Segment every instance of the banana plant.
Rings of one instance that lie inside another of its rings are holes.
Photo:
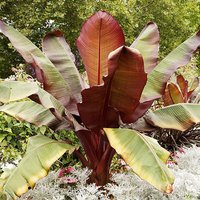
[[[144,135],[136,130],[119,128],[121,123],[133,123],[143,116],[155,100],[163,95],[167,81],[179,66],[183,66],[187,64],[200,44],[200,31],[188,39],[174,50],[158,64],[159,34],[157,25],[153,22],[148,23],[130,47],[125,46],[125,38],[122,30],[118,23],[111,15],[104,11],[99,11],[90,17],[84,24],[76,43],[84,64],[89,82],[89,86],[82,80],[74,63],[74,58],[68,45],[65,40],[61,31],[57,30],[47,34],[42,41],[42,48],[43,52],[20,33],[0,20],[0,29],[29,65],[34,68],[36,77],[41,84],[42,88],[35,83],[7,81],[0,83],[0,101],[5,104],[0,107],[0,110],[19,119],[38,125],[46,125],[55,130],[72,128],[79,139],[86,155],[81,154],[77,147],[73,147],[69,144],[64,144],[57,141],[50,141],[44,137],[30,139],[30,147],[16,170],[8,177],[3,186],[3,190],[14,199],[27,191],[28,187],[33,187],[38,179],[46,175],[51,164],[66,151],[74,151],[84,166],[92,170],[88,183],[96,183],[96,185],[104,185],[109,182],[110,174],[109,168],[114,154],[118,153],[128,163],[135,173],[161,191],[168,193],[172,192],[174,177],[165,164],[170,153],[160,146],[155,139]],[[17,101],[28,97],[32,101]],[[55,144],[47,149],[48,143]],[[38,147],[41,156],[36,153]],[[19,177],[17,184],[14,177]],[[55,152],[55,145],[59,150]],[[28,168],[32,168],[35,167],[29,172]]]

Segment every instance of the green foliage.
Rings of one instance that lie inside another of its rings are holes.
[[[66,140],[70,140],[71,145],[75,145],[79,144],[78,140],[74,133],[69,131],[63,130],[57,131],[59,132],[53,132],[49,127],[45,126],[38,127],[34,125],[27,122],[25,122],[19,121],[12,117],[7,115],[4,113],[0,112],[0,150],[1,164],[4,163],[13,163],[17,159],[21,159],[25,153],[27,146],[28,138],[35,135],[41,134],[47,136],[52,139],[65,141]],[[67,165],[70,164],[74,165],[77,160],[77,158],[72,155],[68,155],[62,158],[53,166],[54,170],[55,168],[59,168]]]
[[[156,22],[159,27],[162,40],[161,41],[161,52],[160,56],[162,57],[171,51],[175,47],[196,31],[199,25],[200,17],[200,2],[194,0],[188,1],[166,0],[162,1],[156,0],[131,0],[127,1],[121,0],[70,0],[72,1],[52,0],[48,1],[42,0],[25,0],[21,1],[7,0],[2,0],[0,4],[0,17],[6,22],[12,25],[19,30],[32,41],[39,46],[41,42],[37,39],[43,37],[45,33],[54,29],[58,29],[62,30],[75,55],[76,55],[78,67],[81,66],[80,58],[76,50],[74,41],[78,36],[81,25],[84,21],[92,13],[101,10],[105,10],[109,12],[118,20],[124,31],[127,39],[127,43],[130,44],[147,22],[152,21]],[[10,69],[23,62],[23,61],[16,51],[9,45],[7,39],[0,36],[0,76],[5,78],[12,73]]]

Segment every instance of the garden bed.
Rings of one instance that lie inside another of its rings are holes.
[[[173,161],[168,163],[169,166],[172,170],[175,177],[174,189],[172,194],[164,194],[155,189],[150,185],[146,182],[140,179],[130,171],[123,173],[117,173],[113,174],[111,180],[114,182],[108,184],[102,188],[94,186],[96,184],[86,184],[86,181],[90,172],[88,169],[79,169],[73,170],[65,176],[58,178],[59,172],[52,172],[46,177],[38,182],[33,190],[29,190],[29,192],[22,196],[19,200],[84,200],[106,200],[110,199],[119,200],[158,200],[162,199],[163,200],[167,199],[174,200],[195,200],[200,199],[200,148],[195,146],[188,149],[184,148],[179,152],[175,153]]]

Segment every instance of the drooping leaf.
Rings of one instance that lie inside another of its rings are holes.
[[[176,104],[159,109],[155,111],[150,111],[145,117],[148,123],[149,123],[154,126],[162,128],[174,129],[182,131],[184,131],[191,127],[193,125],[200,122],[200,106],[199,104],[185,103],[179,103],[181,104]]]
[[[83,100],[82,104],[78,104],[78,109],[82,120],[86,126],[90,129],[98,129],[104,127],[118,127],[118,112],[120,113],[121,117],[124,122],[130,120],[126,117],[133,113],[139,103],[140,96],[142,92],[144,86],[146,82],[146,73],[144,73],[143,60],[141,56],[138,51],[128,47],[121,47],[113,51],[109,56],[109,75],[104,78],[104,85],[100,86],[95,86],[91,88],[87,89],[82,92]]]
[[[75,149],[76,148],[72,146],[63,142],[59,142],[55,140],[50,139],[47,137],[40,135],[36,136],[34,136],[29,139],[29,141],[26,154],[25,155],[21,161],[18,166],[11,174],[7,180],[3,187],[4,191],[10,195],[13,199],[15,199],[20,196],[27,191],[29,187],[33,188],[36,182],[40,179],[47,175],[51,165],[67,151],[71,154]]]
[[[63,105],[50,94],[44,90],[35,82],[12,81],[11,81],[4,81],[0,83],[0,102],[7,103],[8,103],[26,98],[31,97],[40,103],[46,108],[51,109],[55,109],[58,114],[58,115],[62,116],[64,112],[65,109]],[[33,97],[33,95],[37,95],[38,98],[37,99]]]
[[[104,130],[112,147],[115,149],[118,154],[120,154],[127,164],[132,168],[135,173],[143,179],[147,181],[162,192],[171,193],[172,191],[172,185],[174,181],[174,178],[171,172],[164,163],[165,163],[169,156],[169,152],[159,146],[157,142],[153,139],[138,132],[134,130],[126,129],[116,129],[106,128]]]
[[[8,103],[19,100],[29,97],[30,98],[37,103],[41,104],[53,114],[57,119],[59,119],[54,122],[55,127],[51,127],[55,130],[67,128],[69,129],[72,128],[78,128],[78,124],[74,118],[66,108],[55,98],[50,94],[41,88],[40,88],[38,84],[34,82],[11,81],[5,81],[0,83],[0,102],[7,103]]]
[[[25,61],[33,66],[42,70],[42,75],[40,71],[39,70],[39,75],[44,77],[39,78],[43,79],[43,83],[44,89],[54,96],[57,99],[65,105],[67,105],[69,102],[71,94],[70,88],[61,75],[50,60],[29,40],[24,36],[12,27],[5,24],[4,22],[0,21],[0,29],[4,35],[8,37],[8,38],[12,44],[22,56],[25,60]]]
[[[157,64],[158,57],[159,45],[160,38],[158,28],[156,24],[152,22],[149,22],[141,32],[140,34],[132,44],[130,47],[138,49],[142,55],[144,60],[144,64],[145,72],[149,74]]]
[[[77,46],[84,63],[88,76],[90,86],[99,85],[104,82],[102,81],[103,76],[108,74],[108,68],[107,59],[110,52],[125,44],[124,34],[122,30],[118,23],[111,15],[104,11],[99,11],[90,17],[84,24],[81,30],[80,36],[77,40]]]
[[[146,85],[142,94],[141,102],[143,102],[159,98],[163,95],[165,87],[166,84],[168,80],[178,67],[183,66],[185,66],[190,60],[193,54],[199,46],[200,44],[200,30],[197,34],[191,37],[181,44],[167,56],[158,64],[148,76],[148,80]]]
[[[65,80],[68,84],[71,90],[72,94],[71,100],[71,104],[75,104],[72,106],[75,106],[75,110],[77,110],[76,106],[76,102],[77,103],[81,102],[81,91],[85,88],[84,84],[76,67],[73,59],[75,59],[68,44],[66,42],[61,31],[58,30],[53,32],[49,33],[44,37],[42,45],[43,51],[54,65],[59,71],[62,75]]]
[[[47,125],[50,127],[55,123],[59,122],[58,121],[54,115],[49,111],[50,110],[43,107],[43,106],[32,101],[24,101],[20,102],[13,102],[9,104],[6,104],[2,106],[0,106],[0,111],[4,112],[14,117],[19,120],[24,121],[28,121],[26,122],[32,123],[38,126]]]
[[[173,102],[173,104],[182,103],[184,103],[184,99],[183,95],[177,86],[173,83],[169,83],[167,87],[168,87],[168,90],[171,98]]]

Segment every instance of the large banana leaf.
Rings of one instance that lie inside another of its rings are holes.
[[[49,33],[44,37],[42,45],[43,50],[50,60],[59,71],[62,75],[65,80],[69,85],[71,89],[72,95],[73,106],[75,106],[75,110],[77,110],[76,103],[82,102],[81,101],[81,92],[84,88],[84,84],[76,67],[74,63],[72,55],[73,55],[69,46],[66,42],[64,38],[62,33],[58,30],[53,32]]]
[[[35,82],[12,81],[11,81],[4,81],[0,83],[0,102],[7,103],[23,99],[29,97],[30,97],[34,100],[38,101],[38,103],[40,103],[46,108],[51,109],[55,109],[57,113],[61,116],[63,115],[65,109],[63,105],[56,99],[50,94],[44,90]],[[37,98],[36,98],[32,95],[36,95],[39,97]]]
[[[146,82],[146,73],[144,72],[143,61],[142,57],[137,50],[127,47],[120,47],[109,55],[109,74],[104,80],[104,85],[100,86],[95,86],[82,91],[83,101],[81,104],[78,104],[78,109],[82,120],[86,126],[90,129],[98,129],[104,127],[118,127],[118,111],[120,114],[123,121],[127,120],[128,121],[127,117],[134,111],[138,104],[144,86]]]
[[[193,125],[200,122],[200,106],[199,104],[185,103],[179,103],[181,104],[176,104],[159,109],[155,111],[150,111],[145,117],[148,123],[149,123],[154,126],[162,128],[174,129],[182,131],[184,131],[191,127]]]
[[[9,104],[6,104],[2,106],[0,106],[0,111],[4,112],[14,117],[19,120],[24,121],[26,121],[34,124],[38,126],[46,125],[51,127],[53,125],[58,122],[58,121],[55,116],[51,113],[49,109],[44,108],[43,106],[32,101],[23,101],[21,102],[13,102]]]
[[[81,30],[80,36],[77,40],[77,46],[84,63],[87,73],[89,81],[90,86],[99,85],[104,82],[102,81],[103,76],[108,74],[108,67],[107,60],[109,53],[121,46],[124,45],[125,41],[123,32],[117,21],[110,15],[104,11],[99,11],[89,18],[84,24]]]
[[[71,92],[69,85],[67,84],[62,76],[52,63],[33,43],[20,33],[12,27],[8,26],[4,22],[0,21],[0,29],[5,36],[7,36],[10,41],[17,50],[22,56],[25,60],[28,63],[32,65],[37,68],[40,68],[42,71],[44,89],[54,96],[56,98],[65,105],[69,103]]]
[[[116,129],[106,128],[104,130],[112,147],[115,149],[118,154],[120,154],[127,164],[132,168],[135,173],[143,179],[147,181],[155,187],[161,191],[168,193],[172,192],[172,186],[174,178],[171,172],[164,163],[166,162],[169,156],[169,152],[164,149],[160,146],[158,144],[155,140],[138,132],[134,130],[126,129]]]
[[[193,54],[199,46],[200,44],[200,30],[197,34],[191,37],[184,42],[180,45],[161,61],[153,70],[148,76],[148,80],[141,97],[141,102],[144,102],[158,98],[160,98],[164,92],[165,86],[167,82],[176,69],[181,66],[185,66],[190,60]]]
[[[159,45],[160,38],[158,28],[156,24],[152,22],[149,22],[141,32],[140,34],[132,44],[130,47],[134,48],[139,50],[139,51],[142,55],[144,60],[144,64],[145,72],[149,74],[154,68],[157,64],[158,57]]]
[[[19,164],[17,168],[13,171],[7,180],[3,187],[4,192],[8,193],[13,199],[15,199],[19,196],[20,196],[27,191],[29,187],[33,188],[36,182],[40,179],[47,175],[50,168],[52,164],[66,152],[71,153],[74,151],[75,147],[72,146],[63,142],[60,142],[50,139],[47,137],[40,135],[29,138],[29,141],[26,154]]]
[[[34,101],[43,105],[41,108],[44,106],[43,110],[44,109],[49,110],[48,113],[53,113],[56,117],[53,124],[51,124],[56,126],[51,126],[55,131],[55,129],[59,129],[70,128],[70,126],[75,126],[72,128],[78,128],[78,124],[68,110],[55,98],[50,94],[38,86],[38,84],[34,82],[11,81],[5,81],[0,83],[0,102],[7,103],[8,103],[19,100],[29,97],[30,98]],[[23,120],[27,121],[32,123],[30,114],[32,114],[32,112],[30,112],[29,116],[24,115],[25,118]],[[9,105],[4,105],[9,109],[9,114],[13,113],[10,109]],[[24,112],[27,113],[26,109],[28,108],[29,110],[28,106],[24,108]],[[41,105],[37,104],[33,104],[38,107]],[[15,108],[15,103],[12,103],[14,106]],[[21,109],[22,109],[23,112],[23,106]],[[8,109],[7,111],[4,112],[8,112]],[[15,112],[18,110],[14,111]]]

